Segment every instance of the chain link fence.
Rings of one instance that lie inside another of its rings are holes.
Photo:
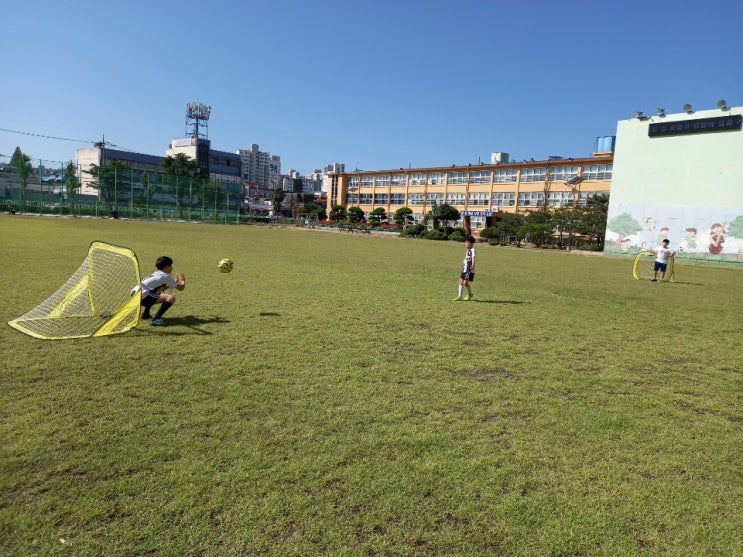
[[[31,168],[24,182],[12,164],[10,156],[0,155],[0,211],[15,213],[159,220],[178,220],[233,224],[239,223],[242,203],[242,184],[228,183],[194,177],[166,175],[162,173],[104,166],[93,176],[81,176],[74,164],[39,159],[31,160]],[[94,187],[81,188],[81,181],[91,183]]]

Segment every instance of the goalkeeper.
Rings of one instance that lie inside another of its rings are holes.
[[[157,258],[155,265],[157,269],[155,272],[143,279],[140,286],[141,290],[141,305],[144,309],[142,319],[151,319],[150,324],[154,326],[166,326],[162,318],[165,313],[176,301],[176,297],[168,292],[174,288],[182,292],[185,288],[185,276],[179,272],[174,279],[172,275],[173,267],[173,260],[167,256]],[[153,318],[150,313],[151,308],[157,304],[161,304]]]

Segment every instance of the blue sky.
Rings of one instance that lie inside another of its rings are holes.
[[[171,139],[185,137],[185,103],[195,101],[212,106],[208,129],[213,148],[233,152],[257,142],[261,150],[281,156],[283,173],[295,169],[304,174],[333,162],[370,170],[489,162],[491,151],[509,152],[513,160],[590,156],[596,136],[615,135],[617,120],[630,118],[637,109],[651,115],[658,106],[676,114],[686,102],[698,110],[712,108],[723,98],[732,106],[743,105],[743,1],[729,0],[692,4],[667,0],[599,2],[585,0],[501,2],[494,0],[378,0],[150,1],[27,0],[4,3],[1,13],[0,155],[10,155],[17,145],[32,158],[59,161],[74,159],[75,150],[103,138],[120,148],[163,156]],[[76,142],[37,136],[85,140]]]

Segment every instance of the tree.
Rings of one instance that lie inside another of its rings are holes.
[[[588,198],[586,206],[581,208],[579,212],[579,217],[576,221],[576,229],[578,233],[593,236],[599,245],[603,245],[606,227],[609,202],[609,194],[601,193],[603,194],[596,194]]]
[[[331,209],[329,217],[331,221],[337,222],[343,220],[345,220],[346,216],[346,212],[344,207],[339,204],[335,204]]]
[[[29,177],[32,171],[31,160],[29,156],[22,153],[18,147],[17,147],[11,160],[11,163],[18,176],[20,184],[20,192],[19,207],[21,211],[23,211],[25,196],[25,192],[28,182]]]
[[[369,220],[370,224],[374,225],[378,225],[385,221],[386,221],[387,217],[385,209],[380,206],[372,211],[369,215]]]
[[[501,218],[496,220],[496,222],[492,228],[495,228],[498,236],[504,238],[519,237],[519,230],[524,224],[524,219],[521,215],[513,213],[507,213]]]
[[[394,217],[394,221],[396,225],[404,226],[409,220],[413,220],[407,215],[412,215],[413,211],[408,207],[403,207],[396,210]]]
[[[317,216],[318,221],[326,220],[327,216],[326,211],[324,207],[313,202],[309,202],[301,205],[297,208],[297,213],[305,213],[318,215]]]
[[[195,160],[184,153],[177,153],[173,156],[166,156],[162,161],[161,166],[164,174],[172,176],[188,176],[192,177],[198,175],[200,170]]]
[[[81,186],[76,175],[76,168],[73,162],[69,161],[64,169],[63,180],[65,191],[69,199],[77,195]]]
[[[98,191],[98,196],[101,201],[106,202],[116,201],[121,190],[119,186],[122,173],[130,170],[130,164],[117,160],[112,160],[100,166],[93,164],[85,172],[93,178],[89,185]]]
[[[461,217],[459,211],[455,208],[448,204],[433,204],[430,214],[433,221],[433,228],[439,228],[439,222],[442,220],[445,228],[447,226],[449,221],[458,221]]]
[[[361,223],[365,222],[363,209],[357,206],[353,206],[348,209],[347,215],[348,213],[348,220],[351,222],[356,222]]]
[[[285,191],[280,187],[276,187],[273,192],[272,201],[273,216],[279,216],[281,212],[281,205],[285,198]]]

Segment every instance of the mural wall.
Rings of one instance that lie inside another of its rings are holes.
[[[667,238],[680,259],[743,264],[743,130],[741,124],[743,109],[722,106],[718,109],[669,115],[659,114],[653,117],[638,117],[618,123],[611,193],[607,224],[605,254],[629,254],[657,247],[662,239]]]

